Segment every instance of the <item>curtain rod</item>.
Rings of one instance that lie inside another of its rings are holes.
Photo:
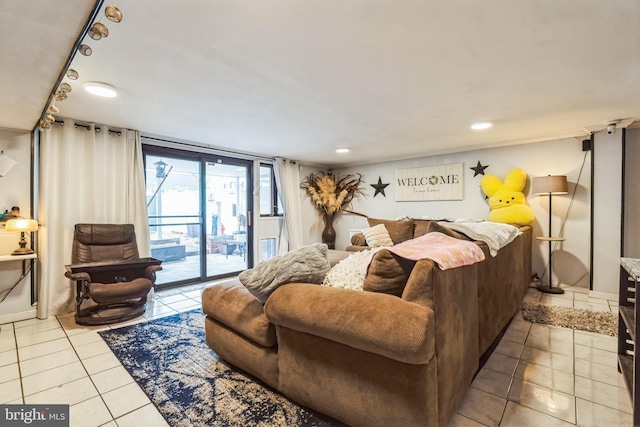
[[[174,144],[189,147],[197,148],[217,152],[221,154],[225,154],[233,156],[240,156],[246,159],[253,159],[268,160],[273,161],[275,157],[269,157],[253,154],[239,152],[222,148],[201,145],[193,143],[184,142],[178,141],[173,141],[157,137],[153,137],[149,136],[141,135],[141,139],[142,138],[154,141],[170,144]]]
[[[91,130],[91,125],[87,123],[76,122],[74,124],[74,128],[83,128],[87,130],[87,131]],[[116,134],[120,137],[122,133],[122,130],[112,129],[106,126],[108,130],[108,134]],[[101,132],[103,125],[98,125],[94,124],[94,129],[97,133]],[[53,122],[61,125],[59,126],[64,126],[65,122],[66,121],[57,119]]]

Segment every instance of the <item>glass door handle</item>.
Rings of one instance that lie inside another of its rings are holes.
[[[248,211],[247,214],[247,223],[248,227],[251,227],[252,225],[252,211]]]

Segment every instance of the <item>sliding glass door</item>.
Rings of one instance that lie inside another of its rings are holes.
[[[245,165],[217,162],[207,162],[205,171],[206,181],[206,240],[209,247],[207,253],[207,271],[215,271],[224,274],[243,270],[247,268],[248,233],[249,229],[248,212],[248,183],[249,167]]]
[[[174,150],[144,145],[147,197],[147,209],[149,218],[152,257],[163,260],[163,270],[157,274],[157,286],[175,285],[233,275],[252,266],[251,223],[251,181],[252,161]]]

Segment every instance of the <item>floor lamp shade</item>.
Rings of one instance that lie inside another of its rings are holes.
[[[567,176],[554,176],[550,175],[548,176],[537,177],[533,179],[532,192],[535,194],[568,194]]]
[[[561,294],[565,292],[560,288],[552,288],[552,257],[553,253],[552,248],[552,242],[557,242],[565,240],[561,237],[552,237],[552,195],[557,194],[568,194],[567,176],[554,176],[550,175],[534,178],[532,184],[532,192],[535,194],[548,195],[549,201],[549,233],[548,237],[538,237],[538,240],[548,241],[549,285],[547,286],[540,284],[538,287],[539,290],[546,293]]]

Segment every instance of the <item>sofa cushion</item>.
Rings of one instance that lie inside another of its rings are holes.
[[[264,314],[263,305],[236,279],[206,287],[202,294],[202,307],[204,313],[233,330],[260,345],[266,347],[272,347],[276,345],[275,327],[269,322]]]
[[[330,268],[336,265],[341,261],[349,256],[352,252],[345,251],[339,250],[331,250],[331,249],[327,251],[327,257],[330,264]]]
[[[380,224],[384,224],[394,244],[397,244],[413,238],[413,220],[409,219],[397,220],[389,220],[370,218],[366,218],[370,227]]]
[[[398,256],[385,249],[381,249],[373,256],[363,283],[363,290],[373,292],[384,293],[400,297],[402,294],[408,279],[415,264],[415,261],[405,259]]]
[[[361,233],[363,232],[359,232],[354,234],[351,238],[351,245],[354,246],[364,246],[367,244],[364,235]]]
[[[241,282],[255,298],[264,303],[275,289],[284,284],[294,282],[321,284],[330,268],[330,264],[327,257],[328,251],[327,245],[318,243],[304,247],[281,256],[277,256],[259,264],[255,268],[246,270],[240,273],[238,277]]]
[[[384,224],[379,224],[372,227],[367,228],[362,230],[362,234],[364,235],[367,245],[372,248],[376,247],[385,246],[393,246],[393,242]]]

